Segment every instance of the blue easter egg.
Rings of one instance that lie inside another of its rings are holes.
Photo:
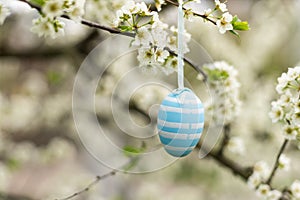
[[[178,89],[169,94],[162,102],[159,109],[158,116],[157,127],[160,140],[164,146],[166,152],[173,156],[178,157],[182,157],[187,155],[192,152],[192,151],[198,143],[203,130],[204,124],[204,110],[203,105],[198,97],[188,88]]]

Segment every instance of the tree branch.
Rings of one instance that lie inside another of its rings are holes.
[[[278,170],[279,166],[279,161],[280,157],[286,148],[288,144],[289,141],[286,139],[285,139],[277,155],[276,161],[274,165],[273,169],[267,181],[266,180],[266,184],[270,185],[275,175],[277,170]]]
[[[233,174],[238,176],[242,178],[245,182],[249,178],[252,173],[253,172],[252,167],[244,167],[235,162],[228,158],[223,155],[221,155],[217,153],[212,152],[207,155],[212,158],[216,161],[221,165],[229,169]]]
[[[220,147],[217,153],[219,155],[223,155],[225,148],[229,141],[230,137],[231,126],[232,125],[228,124],[224,126],[224,132],[223,136],[224,135],[221,142]]]
[[[124,32],[118,29],[106,26],[101,25],[97,23],[83,19],[81,20],[81,24],[85,25],[89,27],[98,29],[106,31],[113,34],[117,34],[126,36],[131,37],[135,37],[135,33],[129,32]],[[204,77],[204,81],[206,80],[207,76],[205,72],[200,67],[195,64],[190,60],[188,58],[184,58],[184,61],[192,67],[199,73],[201,73]],[[35,5],[30,2],[26,0],[19,0],[19,1],[27,3],[28,5],[37,10],[40,12],[41,12],[41,8],[39,6]],[[169,50],[171,49],[165,48],[173,55],[179,56],[174,52],[172,51]],[[70,19],[69,16],[66,15],[62,15],[61,17],[66,19]]]
[[[224,155],[224,151],[226,146],[227,145],[230,138],[231,125],[229,124],[228,124],[224,126],[223,137],[221,141],[220,140],[219,148],[214,151],[208,151],[204,145],[200,143],[196,146],[199,150],[207,152],[207,156],[212,158],[218,163],[222,166],[230,170],[233,174],[238,176],[241,177],[245,182],[249,178],[253,171],[253,167],[245,167],[240,165],[239,163],[235,162],[229,158]]]
[[[222,166],[230,170],[233,174],[238,176],[242,178],[245,182],[249,178],[253,171],[253,168],[251,167],[244,167],[228,158],[222,154],[219,153],[219,151],[213,151],[209,152],[205,150],[206,148],[202,146],[199,142],[198,145],[195,147],[199,150],[205,151],[208,152],[207,156],[212,158],[218,163]]]

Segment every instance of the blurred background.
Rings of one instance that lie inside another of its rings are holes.
[[[91,50],[108,37],[108,33],[92,29],[66,20],[66,35],[55,40],[39,38],[30,31],[31,24],[37,13],[18,1],[8,0],[1,0],[5,3],[9,2],[9,6],[13,13],[0,28],[0,199],[53,199],[66,196],[86,186],[95,176],[107,173],[111,170],[95,160],[84,148],[77,134],[72,114],[72,94],[75,77],[80,66]],[[240,115],[232,126],[232,134],[241,137],[245,142],[246,152],[243,156],[225,152],[228,157],[245,166],[250,166],[263,159],[272,165],[279,147],[283,140],[279,125],[273,125],[268,116],[271,101],[276,98],[275,88],[277,78],[290,67],[296,66],[300,59],[299,45],[300,41],[300,2],[296,0],[228,0],[229,11],[250,22],[251,30],[241,34],[240,40],[232,34],[220,35],[216,27],[199,19],[192,22],[187,22],[186,26],[193,39],[204,47],[213,60],[225,60],[237,68],[239,75],[241,99],[243,103]],[[229,171],[211,159],[199,159],[196,151],[189,156],[174,163],[168,167],[152,173],[140,174],[131,174],[121,173],[103,180],[94,188],[76,199],[99,200],[103,199],[120,200],[135,199],[143,200],[158,199],[171,200],[191,199],[221,200],[232,199],[256,199],[255,195],[240,178],[236,177]],[[135,57],[130,55],[123,59],[117,60],[107,69],[99,82],[95,97],[97,116],[108,135],[123,145],[132,145],[139,146],[142,142],[132,141],[124,136],[116,124],[109,108],[111,93],[121,76],[136,65]],[[158,86],[148,86],[133,92],[130,102],[120,113],[130,111],[131,119],[124,117],[124,122],[133,120],[136,124],[145,125],[150,124],[150,133],[155,127],[154,114],[147,115],[150,108],[161,101],[169,91]],[[283,187],[300,177],[298,167],[300,163],[297,144],[293,143],[286,152],[293,160],[291,172],[279,172],[275,179],[275,186]],[[98,15],[88,12],[88,0],[86,18],[106,25],[115,13],[107,8],[100,9]],[[193,69],[187,69],[186,77],[197,94],[206,97],[202,93],[203,83],[196,79],[197,75]],[[160,14],[162,20],[169,24],[176,24],[176,8],[168,5]],[[176,87],[176,75],[167,76],[143,74],[136,74],[136,79],[152,76],[167,83],[172,87]],[[202,0],[202,6],[209,7],[213,2],[206,0]],[[104,51],[96,62],[108,58]],[[108,50],[118,49],[118,44],[112,44]],[[149,143],[153,145],[158,144],[157,136]],[[150,134],[146,131],[140,134]]]

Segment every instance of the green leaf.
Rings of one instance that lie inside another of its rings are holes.
[[[30,2],[34,4],[39,6],[43,6],[45,4],[45,0],[30,0]]]
[[[231,23],[233,26],[233,30],[245,31],[250,30],[250,29],[249,25],[247,21],[241,21],[236,14],[233,18],[232,22]]]
[[[63,81],[63,77],[59,72],[53,71],[48,71],[47,74],[47,78],[50,83],[51,84],[56,85],[60,83],[61,83],[62,79]]]
[[[134,29],[130,26],[123,25],[119,26],[120,30],[124,32],[128,31],[132,31]]]
[[[243,21],[241,22],[235,22],[233,25],[233,29],[235,30],[246,31],[250,29],[249,25],[247,21]]]
[[[216,69],[212,70],[204,70],[207,71],[208,78],[214,81],[225,80],[229,77],[229,75],[227,71]]]
[[[20,166],[20,162],[18,160],[11,158],[9,159],[8,159],[6,163],[7,163],[7,165],[11,170],[15,170],[19,168]]]
[[[236,14],[233,18],[233,19],[231,23],[233,24],[237,22],[238,20],[239,22],[239,19],[237,15]]]
[[[144,149],[142,148],[138,148],[130,146],[125,146],[123,149],[124,154],[129,157],[136,156],[144,151]]]
[[[137,165],[139,161],[139,157],[135,157],[131,158],[131,159],[128,165],[124,166],[123,170],[126,171],[128,171],[132,169],[136,166],[137,166]]]

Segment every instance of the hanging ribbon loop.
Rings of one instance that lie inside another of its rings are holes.
[[[179,0],[178,13],[178,85],[179,89],[185,88],[184,87],[184,59],[183,61],[184,55],[183,51],[184,47],[184,20],[183,5],[183,1],[181,0]]]

